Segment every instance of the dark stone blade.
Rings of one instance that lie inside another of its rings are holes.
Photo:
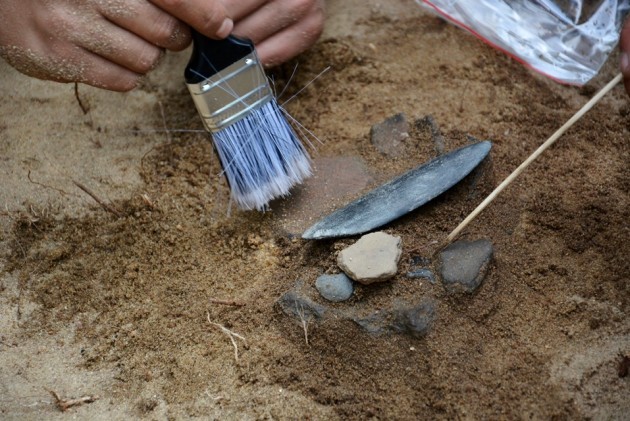
[[[433,199],[456,184],[472,171],[487,155],[491,148],[491,142],[483,141],[456,150],[436,158],[408,172],[377,188],[343,208],[338,210],[327,216],[312,226],[303,233],[302,238],[307,239],[321,239],[354,235],[364,233],[380,227],[393,220],[414,210]]]

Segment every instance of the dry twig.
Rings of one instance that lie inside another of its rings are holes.
[[[296,312],[300,319],[304,332],[305,341],[307,346],[310,346],[308,334],[308,326],[310,319],[305,316],[304,308],[301,304],[299,309],[297,306],[297,302],[296,305]]]
[[[87,403],[92,403],[100,398],[93,395],[88,395],[75,399],[61,399],[57,393],[51,390],[49,391],[55,400],[55,403],[57,407],[61,412],[65,412],[72,407],[81,405]]]
[[[110,205],[105,202],[84,185],[74,180],[72,181],[76,186],[82,190],[95,200],[102,208],[118,217],[122,217],[121,213]]]
[[[243,341],[245,349],[248,349],[248,345],[246,339],[242,336],[228,329],[224,326],[217,323],[211,321],[210,318],[209,312],[207,312],[207,319],[210,324],[218,328],[227,335],[230,339],[234,348],[235,359],[238,363],[239,358],[237,342],[235,338],[241,339]]]

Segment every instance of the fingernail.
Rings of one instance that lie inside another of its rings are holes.
[[[630,54],[627,52],[625,52],[621,54],[620,66],[622,73],[626,74],[630,74]]]
[[[226,18],[221,25],[219,29],[216,34],[218,37],[223,38],[227,37],[232,31],[234,24],[231,18]]]

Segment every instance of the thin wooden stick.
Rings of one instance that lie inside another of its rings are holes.
[[[491,202],[495,199],[498,194],[514,180],[519,175],[541,154],[549,147],[576,122],[597,103],[605,95],[623,79],[621,72],[603,88],[572,117],[533,153],[515,170],[479,205],[447,236],[447,243],[452,242],[467,225]]]

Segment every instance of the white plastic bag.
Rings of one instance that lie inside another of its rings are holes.
[[[416,2],[432,9],[445,18],[472,33],[491,45],[503,51],[537,71],[562,83],[577,85],[583,85],[595,76],[618,41],[623,19],[630,10],[630,0],[416,0]]]

